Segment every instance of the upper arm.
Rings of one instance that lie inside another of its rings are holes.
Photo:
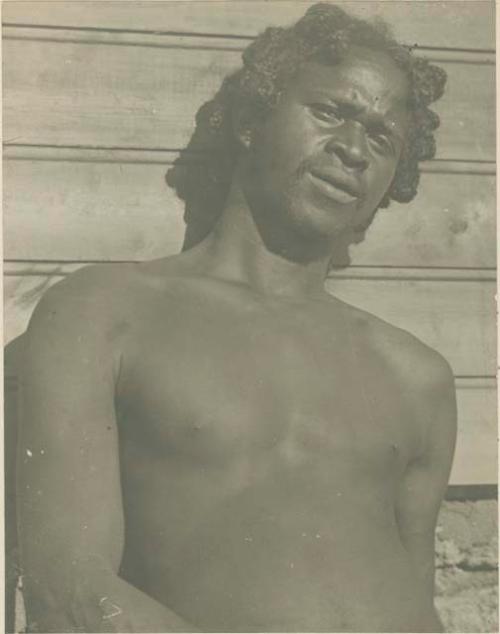
[[[83,274],[48,291],[35,311],[27,332],[20,381],[21,398],[20,405],[21,421],[18,446],[18,519],[22,566],[28,592],[62,593],[69,590],[71,565],[88,555],[102,557],[117,570],[123,546],[123,531],[117,431],[114,413],[114,386],[116,370],[116,356],[107,338],[104,299],[88,282],[88,275]]]
[[[456,405],[453,375],[447,363],[443,360],[434,358],[431,366],[425,369],[424,387],[416,390],[414,408],[417,422],[421,428],[423,437],[422,450],[409,464],[399,488],[396,510],[397,521],[402,541],[410,556],[428,584],[429,593],[433,591],[434,565],[434,534],[439,511],[447,486],[453,458],[456,436]]]

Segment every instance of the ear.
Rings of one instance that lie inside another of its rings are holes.
[[[255,115],[248,106],[239,106],[234,109],[232,117],[232,125],[234,137],[240,146],[242,150],[249,150],[251,147],[255,137],[256,131],[256,120]]]

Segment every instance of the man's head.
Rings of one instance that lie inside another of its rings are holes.
[[[419,162],[433,157],[435,152],[434,132],[440,120],[427,106],[442,95],[446,77],[441,69],[411,55],[408,49],[396,43],[383,23],[372,24],[350,16],[334,5],[322,3],[312,6],[303,18],[290,28],[268,28],[243,53],[243,68],[226,78],[215,97],[200,108],[196,118],[197,126],[188,146],[168,176],[168,181],[186,203],[187,232],[185,246],[191,246],[207,234],[222,210],[237,165],[249,155],[254,165],[260,164],[262,179],[255,191],[263,205],[276,195],[276,178],[287,178],[285,163],[289,163],[291,183],[282,182],[284,197],[300,205],[300,193],[314,206],[333,205],[341,215],[357,210],[354,229],[361,231],[368,226],[377,208],[388,205],[391,199],[401,202],[411,201],[416,194],[419,177]],[[290,139],[285,149],[276,133],[284,123],[283,117],[291,118],[289,129],[299,136]],[[298,186],[297,177],[308,177]],[[266,199],[266,182],[271,198]],[[293,158],[294,147],[300,156]],[[260,163],[253,159],[260,154]]]

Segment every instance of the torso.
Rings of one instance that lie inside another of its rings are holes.
[[[399,537],[394,508],[396,490],[407,465],[423,441],[403,384],[391,360],[373,337],[373,327],[360,312],[326,297],[309,302],[266,300],[233,283],[187,276],[162,275],[161,281],[139,274],[133,307],[116,325],[115,335],[122,349],[122,365],[117,391],[117,402],[126,529],[126,546],[121,575],[203,631],[425,631],[432,614]]]

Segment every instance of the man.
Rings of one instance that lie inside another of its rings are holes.
[[[368,226],[378,206],[415,196],[419,161],[432,156],[437,117],[426,107],[441,95],[445,77],[439,69],[413,58],[381,28],[352,18],[335,6],[319,4],[291,29],[268,29],[244,54],[244,68],[226,81],[212,102],[201,109],[190,149],[201,149],[201,164],[176,166],[169,178],[188,205],[188,248],[180,255],[138,265],[86,268],[50,290],[37,307],[28,330],[23,380],[23,420],[20,445],[20,529],[25,595],[30,629],[49,632],[318,631],[424,632],[442,630],[433,605],[434,528],[449,474],[455,438],[455,406],[452,374],[445,360],[408,334],[325,293],[322,284],[338,245],[350,242]],[[203,210],[211,222],[193,232],[193,223]]]

